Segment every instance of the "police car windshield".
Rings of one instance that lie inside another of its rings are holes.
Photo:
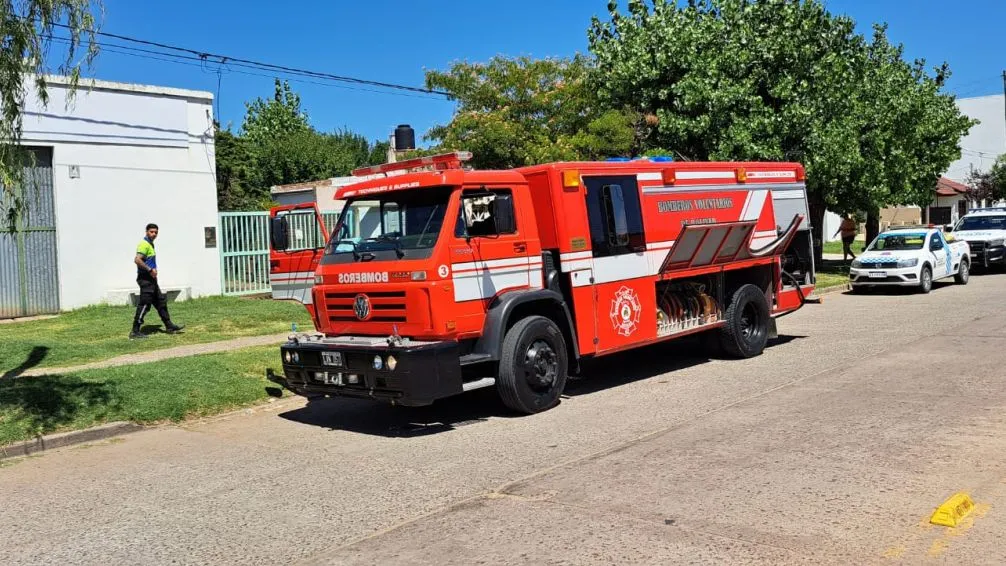
[[[910,250],[917,250],[922,249],[925,239],[925,233],[889,233],[879,235],[876,240],[872,243],[868,249],[870,251],[887,251]]]
[[[350,254],[357,256],[366,252],[373,254],[380,253],[380,259],[393,259],[396,255],[400,258],[407,256],[418,257],[409,250],[429,250],[435,246],[445,217],[451,190],[450,186],[396,191],[378,195],[370,195],[347,201],[332,234],[327,251],[327,255]]]
[[[990,215],[986,216],[980,216],[964,217],[956,228],[956,230],[964,231],[979,230],[1002,230],[1006,229],[1006,215]]]

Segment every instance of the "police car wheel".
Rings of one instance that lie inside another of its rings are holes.
[[[532,316],[520,320],[507,332],[503,342],[497,382],[497,386],[501,399],[508,408],[521,413],[531,414],[547,410],[556,404],[564,388],[567,377],[568,360],[565,341],[560,330],[552,320],[542,316]]]
[[[959,266],[959,270],[955,277],[955,282],[959,284],[965,285],[969,282],[970,270],[969,262],[965,260],[962,260]]]
[[[761,354],[767,343],[769,331],[769,308],[763,291],[754,285],[746,284],[735,291],[723,317],[726,324],[721,328],[721,343],[725,352],[733,357],[750,358]]]
[[[920,280],[919,289],[921,293],[926,294],[932,290],[933,281],[931,268],[927,265],[922,268],[920,275]]]

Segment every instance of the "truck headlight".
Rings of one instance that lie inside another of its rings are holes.
[[[387,359],[386,365],[389,370],[394,371],[396,366],[397,366],[397,362],[396,358],[392,355],[389,355]]]
[[[376,370],[382,370],[384,365],[382,357],[379,355],[375,355],[374,359],[373,360],[373,368]]]
[[[859,259],[852,260],[851,267],[856,268],[861,268],[863,264],[862,263]]]
[[[990,247],[1000,247],[1004,245],[1004,239],[997,239],[995,240],[990,240],[987,245]]]
[[[912,258],[908,259],[902,259],[898,261],[898,267],[900,268],[915,267],[918,263],[918,258]]]
[[[284,360],[288,363],[292,363],[292,356],[290,351],[286,351],[284,356]]]

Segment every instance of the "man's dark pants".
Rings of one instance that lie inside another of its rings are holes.
[[[149,311],[152,306],[156,309],[165,326],[170,326],[170,317],[167,308],[166,295],[162,294],[156,279],[148,273],[142,273],[138,275],[137,280],[140,290],[139,300],[134,318],[133,327],[133,332],[139,332],[145,316]]]

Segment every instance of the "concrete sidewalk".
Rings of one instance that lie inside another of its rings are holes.
[[[20,373],[15,377],[24,377],[70,373],[85,370],[148,363],[167,359],[222,352],[227,352],[239,349],[257,346],[263,346],[284,343],[290,333],[237,338],[229,340],[196,344],[123,355],[108,359],[75,366],[52,368],[35,368]]]

